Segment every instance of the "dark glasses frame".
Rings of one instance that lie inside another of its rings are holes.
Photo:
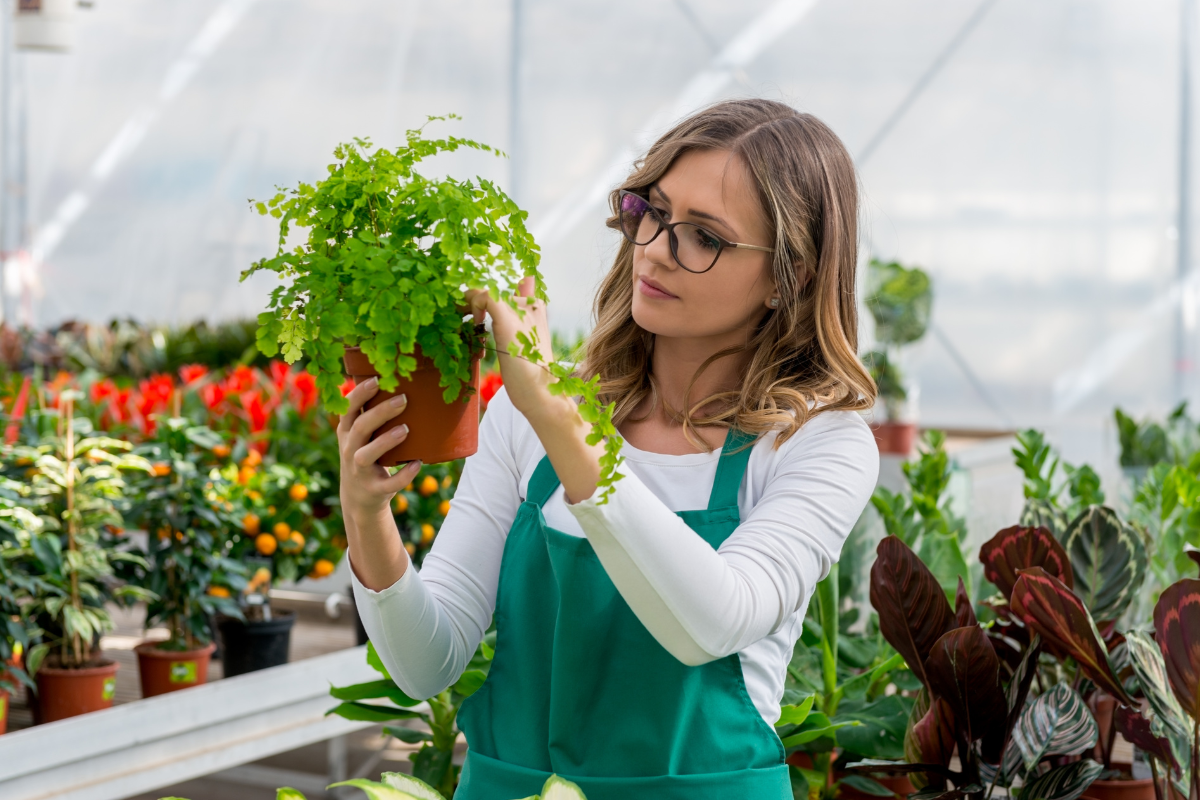
[[[770,253],[774,253],[774,248],[765,247],[742,243],[732,242],[702,226],[692,222],[666,222],[645,196],[629,190],[623,190],[619,193],[618,212],[621,232],[633,245],[646,246],[653,242],[665,229],[668,233],[669,248],[676,263],[683,269],[694,274],[702,274],[712,269],[725,248],[745,249]],[[697,228],[713,238],[719,245],[709,266],[702,270],[692,269],[683,264],[678,254],[678,238],[675,232],[676,227],[683,225]],[[638,242],[628,232],[626,222],[625,196],[635,197],[647,206],[646,214],[650,214],[660,227],[646,242]]]

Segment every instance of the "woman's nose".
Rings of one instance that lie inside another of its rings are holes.
[[[645,246],[645,257],[656,264],[669,269],[675,269],[677,265],[671,252],[669,241],[669,231],[663,228],[656,237],[650,243]]]

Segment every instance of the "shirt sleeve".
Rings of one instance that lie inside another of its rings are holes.
[[[774,462],[760,497],[735,531],[715,550],[698,536],[633,474],[624,469],[607,503],[599,504],[596,496],[567,507],[579,522],[611,579],[642,623],[664,648],[686,665],[698,665],[736,653],[777,630],[787,618],[806,606],[817,584],[838,559],[843,544],[873,491],[878,473],[878,451],[870,430],[858,415],[850,412],[826,412],[814,418],[770,456]]]
[[[478,452],[468,458],[447,516],[419,573],[412,565],[396,583],[378,593],[363,586],[351,570],[356,605],[366,631],[396,684],[411,697],[424,700],[444,690],[462,675],[490,623],[495,604],[504,543],[520,505],[521,461],[525,444],[514,447],[514,408],[502,388],[489,404],[480,426]]]

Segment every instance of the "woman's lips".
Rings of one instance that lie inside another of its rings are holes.
[[[638,286],[640,292],[645,296],[658,299],[677,299],[677,297],[649,283],[644,279],[639,279]]]

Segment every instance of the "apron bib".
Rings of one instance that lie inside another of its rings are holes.
[[[572,536],[547,526],[541,508],[560,484],[547,456],[535,471],[504,548],[496,602],[497,647],[487,682],[460,707],[459,723],[469,747],[455,800],[511,800],[537,794],[551,772],[578,783],[591,800],[680,800],[709,797],[725,800],[789,800],[792,796],[782,741],[749,700],[737,653],[694,668],[680,663],[651,636],[622,598],[586,538]],[[679,516],[715,550],[741,522],[736,498],[754,438],[731,429],[725,441],[707,509],[678,512]]]

